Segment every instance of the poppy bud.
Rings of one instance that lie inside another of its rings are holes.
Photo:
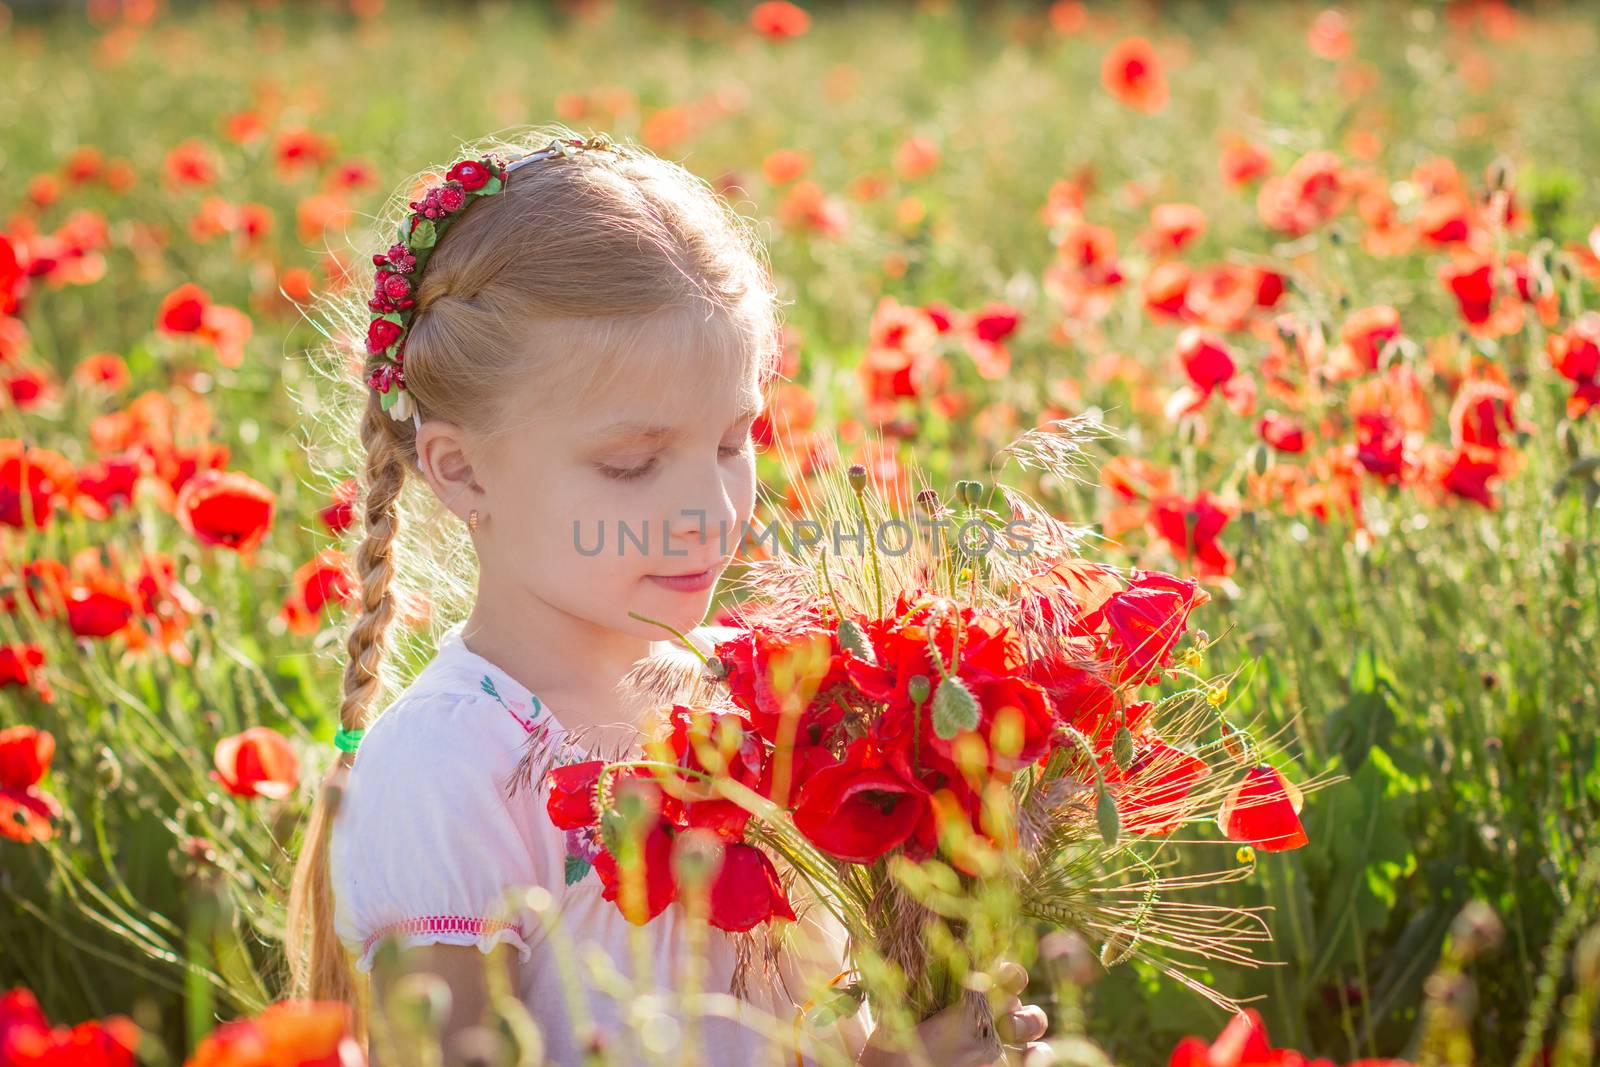
[[[1134,741],[1132,733],[1125,723],[1118,727],[1114,734],[1113,745],[1113,756],[1119,769],[1126,773],[1132,764],[1134,756]]]
[[[919,706],[927,701],[930,690],[930,679],[925,675],[918,674],[911,677],[908,681],[908,694],[915,705]]]
[[[850,465],[847,471],[847,477],[851,490],[858,494],[864,491],[867,480],[867,471],[864,465],[857,463]]]
[[[941,681],[934,695],[932,709],[932,718],[935,731],[940,738],[948,740],[954,737],[961,731],[974,729],[979,721],[979,708],[975,697],[958,676],[952,675]]]
[[[1327,237],[1330,244],[1336,247],[1343,245],[1345,241],[1344,233],[1337,227],[1332,227],[1327,232]],[[1347,306],[1348,297],[1340,298],[1345,301]]]
[[[853,619],[845,618],[840,621],[838,628],[838,637],[840,646],[867,663],[876,664],[876,658],[872,647],[861,627]]]
[[[1099,793],[1097,801],[1096,816],[1100,835],[1106,845],[1112,848],[1116,845],[1120,836],[1120,819],[1113,799],[1108,791],[1102,788]]]
[[[123,776],[121,763],[113,750],[108,746],[102,746],[100,750],[96,764],[96,773],[101,788],[106,791],[114,791],[120,786]]]
[[[964,480],[958,483],[958,493],[963,504],[970,506],[977,506],[981,499],[984,487],[980,481],[974,480]]]
[[[1499,192],[1508,188],[1512,182],[1513,170],[1511,164],[1505,157],[1501,156],[1492,161],[1487,169],[1486,176],[1487,185],[1491,191]]]
[[[915,499],[917,504],[925,514],[931,517],[937,515],[941,507],[941,503],[937,492],[932,489],[926,489],[917,493]]]
[[[1102,946],[1099,956],[1101,964],[1108,969],[1126,961],[1132,955],[1136,942],[1136,937],[1132,930],[1126,927],[1120,927],[1112,932]]]
[[[1564,419],[1557,426],[1556,435],[1559,443],[1570,459],[1575,460],[1579,459],[1581,455],[1581,444],[1570,420]]]
[[[1251,464],[1252,468],[1257,475],[1265,475],[1272,465],[1272,457],[1269,449],[1260,441],[1251,446],[1250,453]]]

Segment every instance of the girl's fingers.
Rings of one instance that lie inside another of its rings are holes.
[[[997,986],[1004,992],[1014,994],[1019,994],[1028,987],[1029,975],[1026,969],[1014,961],[1005,961],[998,966],[995,976]]]
[[[1041,1041],[1031,1041],[1026,1045],[1021,1058],[1022,1067],[1053,1067],[1057,1062],[1057,1057],[1055,1051],[1048,1043]]]
[[[1044,1035],[1048,1026],[1048,1021],[1043,1009],[1035,1005],[1026,1005],[997,1018],[996,1027],[1006,1044],[1021,1045],[1036,1041]]]

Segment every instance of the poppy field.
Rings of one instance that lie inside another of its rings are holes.
[[[1191,846],[1149,858],[1210,881],[1194,900],[1260,916],[1269,934],[1242,960],[1221,949],[1187,976],[1252,1013],[1238,1016],[1113,944],[1042,941],[1029,990],[1061,1034],[1084,1035],[1113,1064],[1589,1063],[1600,1002],[1600,148],[1600,25],[1582,5],[1476,2],[1322,5],[1097,4],[561,4],[96,0],[58,11],[0,4],[0,819],[0,1062],[307,1062],[334,1055],[345,1035],[337,1015],[285,1002],[284,903],[300,825],[335,747],[360,460],[329,427],[342,397],[305,355],[323,341],[322,302],[369,283],[374,219],[397,185],[486,133],[552,121],[635,141],[703,176],[760,226],[784,301],[783,369],[756,429],[769,519],[800,510],[839,463],[861,463],[876,492],[908,497],[912,462],[942,485],[997,478],[994,454],[1028,431],[1087,426],[1076,479],[1025,467],[1005,474],[1061,519],[1092,528],[1096,558],[1196,579],[1209,598],[1150,699],[1168,698],[1204,675],[1211,755],[1227,766],[1235,730],[1298,790],[1267,782],[1285,838],[1251,841],[1216,810],[1175,830]],[[445,580],[396,625],[402,675],[428,657],[430,633],[467,613],[469,582]]]

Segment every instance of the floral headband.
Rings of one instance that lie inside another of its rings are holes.
[[[423,268],[448,227],[478,198],[502,191],[509,174],[527,163],[554,158],[569,158],[584,150],[617,150],[617,146],[603,133],[586,139],[556,138],[546,147],[506,164],[496,154],[458,161],[447,172],[444,183],[427,189],[421,200],[409,203],[411,212],[399,227],[398,241],[385,253],[374,255],[373,262],[378,268],[369,307],[378,314],[371,320],[367,335],[367,350],[371,358],[366,383],[380,394],[381,408],[397,421],[411,420],[418,429],[422,423],[414,400],[406,388],[404,373],[404,346],[414,312],[415,298]]]

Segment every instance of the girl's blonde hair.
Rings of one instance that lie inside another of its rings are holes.
[[[705,377],[739,372],[764,382],[774,372],[779,352],[779,306],[762,244],[751,225],[702,179],[632,143],[618,141],[615,149],[529,163],[510,174],[503,192],[482,198],[455,220],[423,269],[405,352],[406,384],[424,419],[442,418],[488,440],[513,428],[520,414],[512,399],[529,395],[530,374],[540,377],[540,395],[576,405],[618,375],[628,359],[668,351],[690,352],[694,365],[673,371]],[[346,288],[322,300],[330,343],[312,353],[312,368],[329,382],[325,393],[300,398],[312,426],[326,435],[311,451],[313,467],[337,477],[342,466],[360,465],[360,540],[353,553],[358,609],[345,642],[340,722],[346,730],[363,729],[397,686],[386,661],[391,620],[398,614],[413,621],[451,616],[464,615],[475,585],[476,561],[458,527],[442,520],[444,507],[416,477],[415,424],[390,418],[365,380],[366,301],[373,284],[372,254],[386,250],[409,205],[443,171],[428,171],[398,189],[377,221],[379,238]],[[339,779],[352,759],[342,751],[319,793],[304,831],[289,898],[286,945],[295,995],[344,1001],[361,1013],[356,976],[334,930],[327,843]],[[582,136],[558,124],[465,145],[459,159],[495,152],[508,162],[560,138]],[[691,332],[687,342],[644,348],[638,340],[663,330]]]

